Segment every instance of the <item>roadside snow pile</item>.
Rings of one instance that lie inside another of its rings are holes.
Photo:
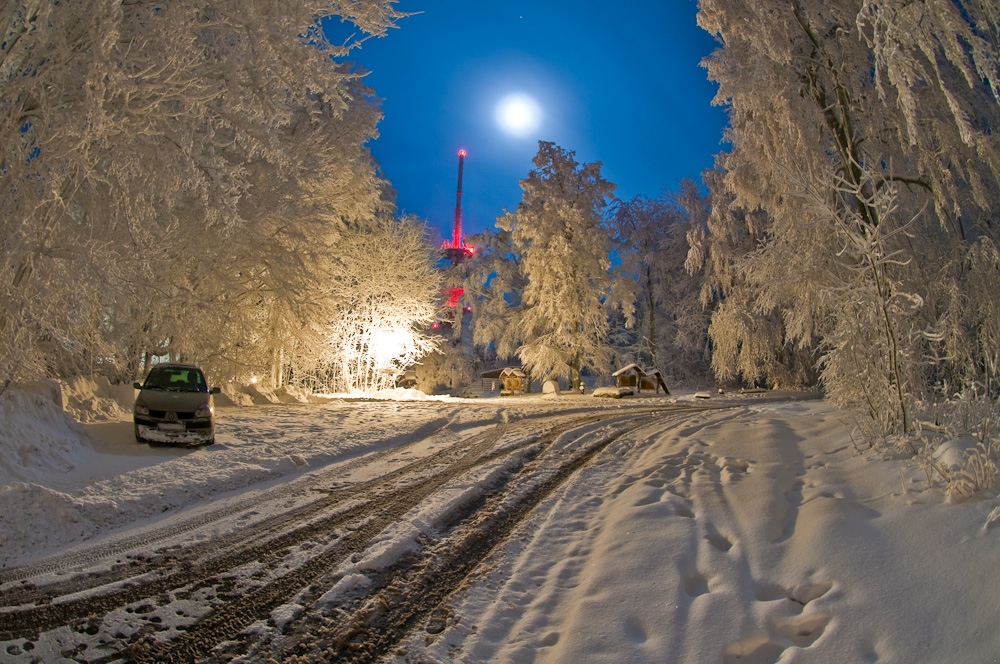
[[[231,386],[223,387],[223,392],[233,400],[238,402],[231,405],[254,405],[283,404],[287,405],[321,403],[327,402],[332,398],[328,395],[318,395],[301,388],[290,386],[283,386],[276,388],[268,388],[258,384],[254,384],[237,388]],[[247,397],[248,401],[239,402],[241,396]]]
[[[67,381],[61,381],[57,383],[61,392],[61,399],[57,402],[68,413],[82,423],[122,419],[130,416],[136,392],[132,384],[112,385],[106,377],[87,378],[78,377]],[[44,381],[51,384],[56,381]]]
[[[246,392],[251,398],[254,405],[275,404],[282,403],[278,396],[272,389],[266,388],[255,384],[244,388]]]
[[[244,407],[253,405],[253,400],[250,394],[248,394],[245,388],[232,383],[221,384],[221,393],[215,396],[213,400],[216,407]]]
[[[311,393],[303,389],[290,386],[283,386],[273,390],[273,394],[281,403],[290,404],[304,404],[312,402]]]
[[[9,485],[18,482],[41,482],[55,474],[68,472],[84,461],[92,450],[83,428],[53,400],[53,388],[58,394],[58,385],[40,383],[24,387],[31,390],[47,387],[50,394],[41,394],[10,387],[0,395],[0,493]]]
[[[297,474],[373,450],[384,449],[409,439],[422,426],[442,426],[448,420],[437,409],[408,404],[392,405],[392,401],[447,401],[412,390],[393,390],[377,396],[380,403],[344,403],[346,395],[309,396],[315,407],[238,408],[226,406],[233,400],[217,394],[217,444],[195,448],[136,444],[129,412],[99,407],[111,390],[99,381],[78,381],[72,388],[72,401],[87,424],[81,424],[60,407],[65,393],[56,380],[8,388],[0,397],[0,568],[16,565],[140,521],[158,518],[233,491]],[[226,389],[244,404],[251,398],[237,387]],[[97,422],[99,411],[109,416]],[[365,402],[377,400],[366,394]],[[128,393],[128,407],[134,397]]]

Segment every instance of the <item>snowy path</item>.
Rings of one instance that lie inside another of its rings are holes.
[[[71,524],[99,535],[50,557],[26,555],[0,574],[0,661],[155,662],[287,661],[431,663],[438,662],[651,662],[772,664],[794,662],[993,662],[1000,651],[996,527],[984,527],[993,501],[949,505],[926,487],[922,472],[905,462],[872,462],[857,455],[835,410],[821,402],[770,404],[746,398],[700,404],[659,399],[612,402],[575,398],[428,404],[349,404],[236,411],[225,418],[217,447],[145,458],[113,454],[116,442],[105,440],[98,452],[132,468],[79,464],[73,472],[91,482],[74,490],[64,474],[61,493],[32,483],[23,494],[59,496],[64,511],[80,521],[48,519],[66,546]]]
[[[256,478],[240,470],[248,457],[261,455],[253,436],[268,437],[268,425],[288,425],[305,412],[313,415],[304,425],[284,434],[297,466],[326,465],[280,483],[271,481],[137,528],[126,529],[50,557],[0,572],[0,598],[7,607],[0,616],[0,646],[11,661],[31,662],[58,653],[75,661],[119,661],[127,651],[129,661],[186,661],[207,658],[217,644],[233,643],[220,656],[226,660],[232,651],[280,654],[289,648],[315,650],[324,631],[310,622],[336,611],[357,615],[341,622],[367,621],[366,597],[391,592],[392,579],[421,574],[415,563],[471,570],[490,551],[480,543],[499,540],[531,510],[533,496],[543,497],[636,418],[649,419],[651,409],[677,408],[664,401],[579,407],[572,399],[555,406],[512,402],[455,410],[453,405],[431,408],[388,405],[325,409],[319,414],[303,409],[278,409],[229,421],[227,439],[202,452],[222,454],[206,474],[224,485]],[[138,507],[149,508],[166,495],[200,495],[209,490],[204,478],[181,478],[176,470],[199,458],[194,454],[125,473],[114,481]],[[333,462],[303,442],[302,429],[328,437],[338,427],[316,428],[315,419],[360,417],[372,426],[350,425],[351,444],[337,443]],[[431,578],[432,592],[394,598],[394,617],[406,610],[417,616],[431,612],[454,587]],[[369,637],[364,643],[374,654],[387,647],[383,638],[373,642],[369,635],[387,631],[391,618],[350,628]],[[121,495],[107,489],[102,494],[107,511]],[[139,479],[157,478],[140,499]],[[277,621],[284,635],[254,625]],[[296,643],[295,634],[309,634],[309,646]],[[475,554],[461,540],[478,540]],[[359,647],[345,650],[351,662]],[[90,496],[95,484],[77,491]],[[304,614],[303,605],[318,607]]]
[[[414,634],[395,662],[635,662],[781,664],[796,662],[996,662],[1000,659],[998,529],[982,529],[993,503],[943,505],[939,495],[921,491],[922,473],[900,462],[874,463],[856,455],[835,410],[824,404],[805,404],[693,415],[679,428],[671,422],[648,427],[608,449],[603,459],[585,469],[489,560],[480,579],[451,600],[452,626],[428,645],[426,635]]]

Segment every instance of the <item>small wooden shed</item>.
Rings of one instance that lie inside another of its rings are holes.
[[[503,385],[503,389],[500,390],[500,394],[504,394],[519,395],[524,394],[524,384],[528,375],[516,367],[507,367],[500,372],[500,381]]]
[[[495,392],[499,390],[502,395],[532,393],[532,388],[530,379],[525,371],[519,367],[506,367],[481,373],[482,390]]]
[[[620,388],[634,388],[636,393],[640,393],[644,390],[659,392],[661,386],[665,395],[669,395],[670,393],[658,369],[644,369],[633,363],[621,368],[613,374],[616,380],[616,386]]]
[[[503,369],[494,369],[481,374],[481,390],[494,392],[497,391],[501,384],[500,381],[500,375]]]
[[[501,395],[519,395],[523,394],[526,386],[527,377],[524,371],[519,368],[513,367],[506,367],[501,372],[499,377],[502,384]]]

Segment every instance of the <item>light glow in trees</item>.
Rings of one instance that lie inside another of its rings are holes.
[[[325,381],[327,389],[369,391],[393,387],[396,376],[439,345],[439,337],[429,333],[437,311],[437,301],[442,283],[442,273],[436,268],[437,255],[428,242],[426,226],[413,218],[406,217],[400,220],[381,218],[367,228],[355,229],[345,233],[338,244],[339,252],[338,267],[327,283],[327,296],[333,304],[327,324],[322,328],[323,346],[304,356],[316,361],[299,371],[333,376]]]
[[[260,370],[259,348],[277,357],[302,330],[315,330],[314,287],[327,262],[306,260],[293,247],[329,248],[328,236],[347,220],[371,218],[380,202],[382,188],[365,143],[375,136],[379,112],[373,93],[360,83],[361,76],[333,59],[345,57],[353,45],[330,44],[320,26],[322,19],[350,21],[363,33],[380,36],[400,16],[391,0],[327,1],[233,0],[158,2],[13,2],[0,4],[0,264],[5,266],[0,285],[0,375],[14,380],[100,371],[115,380],[132,379],[144,354],[166,352],[204,361],[219,379]],[[318,227],[323,214],[338,226],[329,230]]]

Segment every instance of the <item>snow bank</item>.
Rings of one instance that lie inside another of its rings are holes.
[[[239,386],[233,383],[227,383],[220,386],[222,392],[215,396],[213,400],[216,407],[244,407],[253,405],[253,399],[244,386]]]
[[[46,381],[8,388],[0,397],[0,568],[15,565],[143,520],[155,518],[229,492],[319,467],[339,458],[393,446],[427,422],[442,420],[437,410],[410,411],[410,407],[363,403],[369,401],[449,401],[451,397],[432,397],[415,390],[388,390],[358,402],[358,395],[310,395],[294,389],[270,390],[227,385],[217,397],[217,444],[196,449],[136,444],[134,440],[130,413],[135,391],[132,386],[112,386],[105,380],[77,380],[70,384]],[[235,419],[225,409],[254,403],[333,404],[333,409],[246,409]],[[351,396],[356,403],[343,403]]]
[[[316,398],[329,400],[336,399],[360,399],[384,401],[439,401],[446,402],[455,399],[448,395],[430,395],[417,389],[405,388],[390,388],[371,393],[358,391],[347,393],[329,393],[312,395]]]
[[[78,377],[70,380],[58,382],[61,394],[59,405],[81,423],[122,419],[130,416],[136,393],[132,384],[112,385],[106,377],[87,378]]]
[[[273,389],[265,388],[258,385],[251,385],[244,388],[246,392],[251,398],[253,405],[260,405],[281,403],[280,399]]]
[[[50,383],[25,386],[37,392],[24,391],[19,388],[9,388],[0,395],[0,464],[0,486],[20,482],[40,482],[57,473],[68,472],[87,459],[92,450],[89,439],[81,425],[62,409],[61,405],[54,400],[59,385]],[[47,391],[44,395],[36,391]]]

